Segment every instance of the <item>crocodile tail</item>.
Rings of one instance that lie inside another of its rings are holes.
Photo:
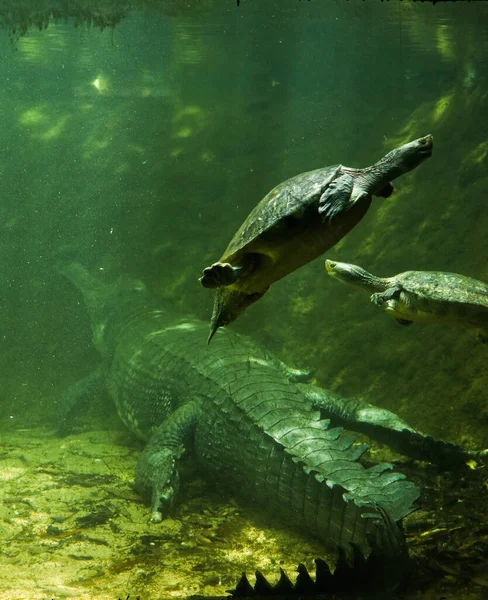
[[[233,598],[270,597],[279,598],[304,597],[329,599],[338,598],[381,598],[385,600],[392,600],[395,589],[404,583],[404,577],[409,571],[409,565],[404,562],[402,572],[400,577],[397,569],[391,570],[391,563],[385,564],[384,556],[379,556],[372,553],[366,560],[356,546],[352,562],[348,559],[341,549],[333,574],[326,562],[320,558],[315,558],[315,580],[311,575],[304,564],[299,564],[297,570],[298,574],[294,583],[281,568],[280,579],[274,584],[270,583],[260,571],[256,571],[254,585],[251,584],[245,573],[243,573],[235,588],[227,591]]]
[[[373,504],[372,507],[376,512],[370,515],[375,521],[377,526],[374,533],[368,540],[372,549],[372,554],[378,554],[378,550],[382,551],[380,556],[389,558],[391,560],[401,560],[408,557],[408,555],[402,523],[401,521],[395,521],[387,510],[379,504]],[[369,518],[367,513],[362,517]]]
[[[97,311],[105,298],[111,294],[112,286],[102,279],[101,275],[95,275],[78,262],[66,262],[57,265],[56,270],[70,281],[82,294],[85,302],[90,312]]]

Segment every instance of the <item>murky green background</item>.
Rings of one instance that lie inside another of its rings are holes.
[[[130,12],[113,28],[89,28],[60,20],[41,32],[34,27],[22,36],[0,28],[0,407],[0,430],[15,452],[9,478],[30,468],[21,450],[33,426],[56,427],[56,411],[62,391],[98,365],[86,309],[78,292],[55,271],[58,263],[76,259],[90,268],[123,272],[143,279],[163,302],[207,321],[213,296],[197,282],[203,268],[216,261],[249,211],[277,183],[301,172],[337,163],[360,167],[370,165],[395,146],[428,133],[435,135],[434,155],[422,167],[396,181],[397,193],[390,199],[376,198],[366,218],[326,257],[359,264],[380,277],[407,270],[449,270],[488,281],[488,28],[488,3],[348,2],[341,0],[242,0],[239,7],[231,0],[169,2]],[[472,448],[488,447],[488,349],[461,329],[436,326],[400,327],[369,302],[367,295],[331,280],[324,270],[324,256],[275,284],[262,300],[248,309],[231,327],[256,339],[292,365],[311,369],[320,385],[392,410],[424,432]],[[121,428],[112,408],[100,405],[94,409],[93,426],[80,440],[32,439],[32,449],[59,476],[81,446],[89,479],[94,462],[107,453],[102,469],[132,481],[133,470],[121,466],[126,453],[132,466],[141,449],[125,438],[113,440],[113,456],[90,438],[92,429]],[[127,539],[135,540],[147,509],[125,490],[116,521],[124,531],[100,549],[119,590],[146,590]],[[14,523],[7,503],[1,518],[21,531],[10,548],[12,565],[21,565],[25,531],[32,531],[32,546],[25,547],[30,560],[47,561],[46,528],[53,516],[40,503],[30,523]],[[204,548],[200,574],[187,559],[187,577],[195,589],[204,575],[215,588],[214,573],[206,574],[207,538],[200,538],[210,504],[200,499],[198,479],[183,490],[184,519],[195,514],[198,522],[186,535]],[[58,578],[63,585],[77,585],[89,599],[93,584],[111,598],[111,584],[91,565],[83,582]],[[36,469],[36,492],[48,505],[52,473]],[[54,579],[36,591],[58,596],[62,590]],[[157,548],[151,556],[157,577],[164,577]],[[283,538],[275,538],[274,558],[285,554]],[[302,560],[290,540],[289,565]],[[19,491],[28,495],[30,482],[19,478]],[[97,504],[97,486],[83,492]],[[232,587],[234,571],[222,581],[218,585]],[[213,512],[230,520],[220,509],[216,498]],[[223,528],[223,537],[233,542],[232,533]],[[467,503],[467,517],[477,518]],[[170,581],[167,590],[183,584]]]
[[[376,199],[367,217],[327,257],[358,264],[384,277],[408,269],[449,270],[488,280],[488,212],[487,33],[488,5],[479,2],[438,4],[402,3],[288,2],[283,3],[219,2],[169,13],[132,13],[113,29],[85,28],[62,22],[12,41],[7,31],[1,32],[0,144],[1,285],[1,320],[2,420],[29,423],[51,419],[60,390],[95,364],[87,317],[78,295],[54,270],[58,260],[71,256],[93,267],[122,270],[144,278],[162,298],[178,309],[208,319],[213,297],[196,283],[201,269],[217,259],[248,212],[275,184],[300,172],[329,164],[368,165],[399,143],[432,132],[435,137],[434,156],[421,168],[398,181],[398,193],[390,200]],[[321,258],[273,286],[265,298],[246,312],[232,327],[261,341],[290,362],[312,369],[323,386],[394,409],[421,429],[446,439],[480,446],[488,444],[486,350],[461,330],[430,326],[399,327],[371,305],[366,296],[327,278]]]

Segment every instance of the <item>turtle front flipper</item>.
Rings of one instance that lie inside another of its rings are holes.
[[[387,289],[383,292],[376,293],[372,294],[370,298],[371,302],[378,306],[380,306],[384,303],[390,300],[398,299],[402,290],[402,286],[395,286]]]
[[[207,288],[213,288],[226,287],[238,280],[241,275],[243,270],[243,266],[235,266],[228,263],[218,262],[204,269],[202,277],[199,280],[202,285]]]
[[[320,198],[318,211],[324,222],[333,220],[338,215],[345,211],[350,203],[352,193],[354,185],[354,178],[350,175],[345,173],[340,176],[329,183]]]

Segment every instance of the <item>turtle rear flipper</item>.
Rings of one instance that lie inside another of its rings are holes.
[[[217,291],[215,296],[210,328],[210,333],[206,342],[209,344],[219,327],[222,327],[233,321],[244,309],[261,298],[268,289],[267,287],[261,292],[252,293],[250,294],[243,292],[238,289],[226,287],[220,287]]]
[[[350,202],[354,184],[354,178],[350,175],[345,173],[328,184],[325,190],[320,197],[318,210],[324,222],[333,220],[338,215],[346,210]]]
[[[202,277],[199,280],[202,286],[209,288],[227,287],[236,281],[240,277],[243,267],[241,266],[234,266],[229,263],[218,262],[204,269]]]

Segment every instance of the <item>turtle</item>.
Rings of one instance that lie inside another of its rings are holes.
[[[342,165],[328,166],[300,174],[283,182],[271,190],[255,207],[235,234],[219,261],[204,269],[200,282],[205,288],[216,288],[210,331],[208,343],[219,328],[235,320],[244,309],[261,298],[273,283],[324,253],[346,235],[363,217],[371,204],[372,196],[390,197],[394,190],[391,181],[403,174],[414,169],[432,154],[433,136],[429,134],[392,150],[372,166],[361,169],[346,167]]]
[[[383,278],[375,276],[356,265],[327,260],[325,264],[328,274],[336,279],[362,288],[369,292],[373,292],[370,298],[375,305],[381,307],[402,325],[410,325],[415,322],[457,324],[473,331],[481,342],[488,342],[488,284],[470,277],[450,272],[434,271],[406,271],[391,277]]]

